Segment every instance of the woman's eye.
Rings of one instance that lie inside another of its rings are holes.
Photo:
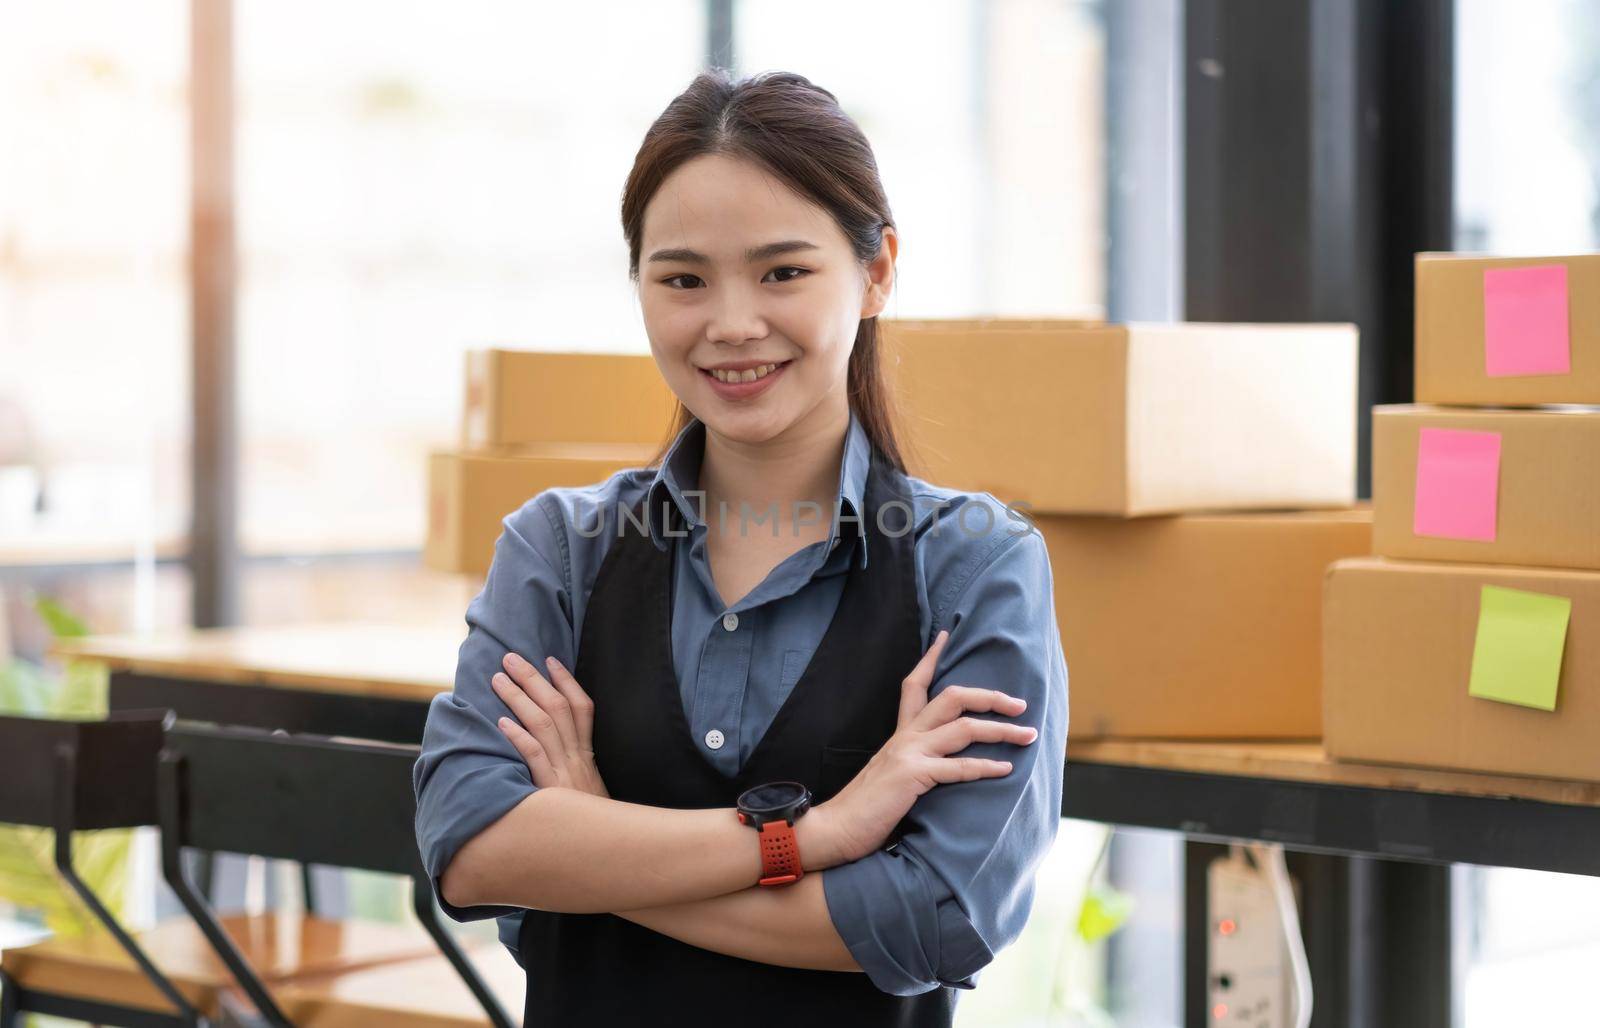
[[[698,276],[685,273],[661,279],[662,283],[673,289],[692,289],[697,287],[701,282]],[[769,275],[780,275],[785,272],[791,272],[795,274],[776,279],[778,283],[790,282],[810,272],[806,269],[792,266],[784,266],[773,270]],[[680,280],[688,280],[687,284],[679,285]]]

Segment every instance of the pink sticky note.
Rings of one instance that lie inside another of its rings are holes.
[[[1570,373],[1568,278],[1565,264],[1485,269],[1483,282],[1485,359],[1486,374],[1491,377],[1562,374]]]
[[[1413,526],[1415,535],[1487,541],[1495,540],[1501,438],[1499,433],[1421,427],[1418,441]]]

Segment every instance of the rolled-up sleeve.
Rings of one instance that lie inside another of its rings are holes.
[[[1017,717],[970,711],[966,716],[1031,725],[1040,733],[1032,744],[972,743],[960,755],[1012,761],[1012,770],[1004,776],[937,785],[918,799],[909,813],[908,829],[897,844],[823,873],[825,898],[834,924],[852,954],[878,989],[897,995],[912,995],[944,986],[975,988],[974,975],[1020,935],[1032,907],[1036,870],[1055,839],[1060,820],[1068,716],[1067,671],[1055,615],[1048,551],[1037,530],[1011,534],[991,547],[950,604],[934,612],[933,634],[946,627],[950,632],[929,692],[930,701],[951,683],[996,689],[1026,699],[1027,709]]]
[[[520,908],[489,905],[458,908],[445,901],[439,883],[444,870],[463,845],[537,790],[524,760],[495,725],[499,717],[512,714],[492,690],[491,681],[509,650],[537,665],[551,655],[572,667],[573,632],[563,536],[543,493],[505,517],[483,589],[469,604],[465,616],[470,631],[460,647],[453,691],[435,696],[430,706],[413,779],[417,803],[415,830],[420,853],[442,909],[459,922],[518,913]]]

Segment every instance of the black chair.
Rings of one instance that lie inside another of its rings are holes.
[[[31,957],[50,948],[44,943],[8,950],[0,969],[0,1028],[15,1028],[24,1011],[132,1028],[202,1025],[208,1023],[194,1005],[152,961],[139,941],[124,929],[74,869],[73,831],[132,827],[156,824],[155,779],[164,726],[171,716],[165,711],[124,711],[100,720],[66,720],[0,715],[0,822],[54,829],[54,862],[61,876],[170,1009],[170,1013],[116,1002],[106,996],[75,992],[58,978],[51,984],[35,984],[22,969],[40,965]]]
[[[184,847],[248,854],[402,875],[411,878],[413,907],[427,934],[460,976],[496,1028],[512,1028],[513,1022],[442,923],[414,836],[415,803],[411,774],[418,746],[291,735],[259,729],[178,722],[168,728],[159,760],[157,803],[162,834],[163,869],[166,879],[267,1024],[279,1027],[291,1024],[258,972],[221,927],[206,898],[189,881],[181,861]]]

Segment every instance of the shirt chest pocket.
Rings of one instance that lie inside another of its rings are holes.
[[[822,802],[836,794],[857,776],[876,753],[877,749],[825,745],[822,750],[817,802]]]
[[[808,651],[799,649],[784,650],[780,675],[780,687],[785,694],[791,690],[803,673],[809,656]]]

